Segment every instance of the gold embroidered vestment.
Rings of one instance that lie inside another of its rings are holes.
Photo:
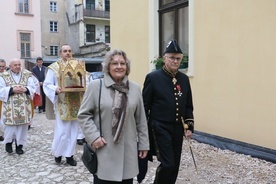
[[[27,124],[31,122],[32,111],[31,100],[29,96],[25,93],[21,93],[23,94],[13,94],[13,95],[9,97],[7,102],[2,102],[2,109],[3,113],[1,118],[3,118],[3,123],[7,125],[20,125]],[[32,77],[32,73],[26,70],[21,71],[21,75],[19,83],[16,83],[13,78],[10,72],[11,71],[9,71],[2,73],[2,76],[5,81],[7,87],[8,86],[13,87],[18,86],[20,85],[25,87],[27,86],[28,78]]]

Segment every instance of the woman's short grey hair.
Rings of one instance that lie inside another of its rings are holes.
[[[103,72],[107,74],[109,74],[109,66],[111,62],[112,60],[113,62],[113,56],[118,55],[123,56],[124,59],[126,63],[126,75],[129,75],[130,71],[130,61],[127,57],[126,53],[124,51],[117,49],[110,51],[106,53],[105,57],[102,63],[103,68]]]

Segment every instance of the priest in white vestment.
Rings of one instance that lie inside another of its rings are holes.
[[[0,78],[0,100],[2,101],[1,112],[1,122],[4,126],[4,142],[7,153],[13,153],[12,144],[15,141],[16,149],[16,153],[20,155],[25,152],[21,149],[26,145],[28,130],[28,126],[31,121],[32,117],[32,110],[31,101],[33,97],[35,90],[35,85],[32,77],[32,73],[29,71],[21,68],[21,63],[19,59],[15,58],[10,61],[10,70],[5,72],[1,73]]]
[[[60,50],[61,59],[54,63],[49,66],[46,72],[46,76],[43,85],[43,89],[47,97],[46,102],[46,117],[49,119],[55,119],[54,139],[52,145],[52,154],[54,155],[56,163],[61,163],[62,157],[66,157],[66,162],[72,166],[76,166],[77,164],[73,157],[75,153],[76,143],[78,135],[79,127],[77,120],[77,114],[82,100],[83,92],[64,92],[61,87],[60,80],[60,66],[66,66],[68,61],[72,58],[71,49],[70,45],[63,45]],[[52,114],[51,111],[50,104],[52,104],[54,112]],[[50,117],[50,116],[54,114],[54,117]]]

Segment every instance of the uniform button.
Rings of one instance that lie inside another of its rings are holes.
[[[178,98],[175,98],[175,100],[178,100]]]
[[[176,90],[176,88],[173,89]]]
[[[176,108],[176,112],[177,111],[180,109]]]
[[[178,121],[178,118],[176,118],[176,121]]]
[[[174,93],[175,97],[177,94],[178,93]]]
[[[178,106],[178,103],[175,104]]]
[[[178,116],[178,113],[176,113],[176,116]]]

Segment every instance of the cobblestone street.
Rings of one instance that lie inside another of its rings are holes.
[[[83,165],[81,160],[82,146],[77,145],[77,154],[74,156],[77,161],[77,166],[73,167],[66,164],[64,157],[60,165],[56,164],[51,153],[51,144],[53,137],[53,131],[54,121],[50,121],[45,118],[45,114],[40,114],[36,113],[34,122],[29,132],[27,145],[22,149],[26,152],[22,155],[18,155],[14,152],[9,155],[5,150],[3,143],[0,148],[0,184],[4,183],[11,184],[39,184],[43,183],[52,184],[58,183],[75,184],[84,184],[93,183],[93,178]],[[237,183],[241,184],[271,184],[276,183],[276,164],[271,163],[248,156],[235,153],[227,150],[223,150],[204,144],[193,141],[193,147],[198,167],[198,174],[196,174],[190,153],[187,148],[186,141],[184,141],[182,159],[177,184],[189,183],[190,184],[203,184],[207,183],[224,184],[226,183],[231,184]],[[155,171],[158,164],[156,160],[154,163],[149,163],[149,167],[147,175],[143,183],[148,184],[153,183]],[[138,183],[134,178],[134,184]]]
[[[81,160],[82,150],[82,146],[77,145],[77,152],[74,157],[77,162],[77,166],[74,167],[67,164],[65,158],[63,158],[61,165],[55,164],[54,157],[51,153],[51,144],[53,139],[54,127],[54,121],[47,120],[44,113],[40,114],[36,112],[35,115],[35,119],[31,129],[29,130],[28,137],[27,146],[23,147],[23,150],[26,152],[22,155],[17,155],[15,152],[15,147],[13,143],[13,154],[8,154],[5,150],[5,146],[1,143],[0,152],[0,164],[1,168],[0,173],[0,184],[4,183],[13,184],[27,184],[31,183],[33,184],[48,183],[46,184],[55,183],[83,184],[93,183],[93,177],[86,169],[83,164]]]

